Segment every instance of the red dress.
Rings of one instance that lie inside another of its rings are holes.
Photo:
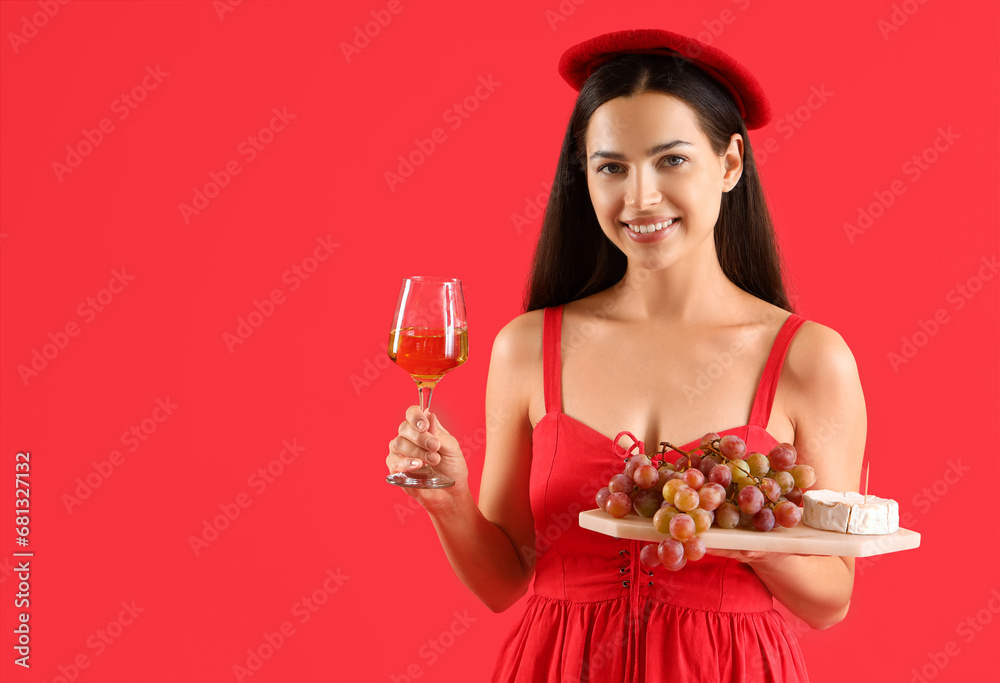
[[[546,412],[534,429],[529,495],[535,524],[537,560],[532,590],[523,617],[502,644],[492,677],[493,682],[553,683],[565,681],[603,681],[649,683],[663,680],[696,682],[809,681],[797,638],[774,606],[772,595],[750,567],[736,560],[708,555],[674,572],[658,567],[649,572],[639,562],[639,552],[645,542],[610,537],[578,527],[578,512],[595,508],[594,495],[624,465],[613,456],[611,439],[561,411],[561,305],[544,310],[543,368]],[[718,432],[739,435],[751,450],[767,453],[778,442],[765,431],[788,344],[804,319],[792,313],[782,326],[771,351],[753,403],[749,424]],[[697,441],[680,447],[688,451]]]

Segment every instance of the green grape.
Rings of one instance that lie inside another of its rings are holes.
[[[683,487],[686,486],[682,479],[672,479],[667,482],[662,491],[662,494],[665,501],[672,504],[674,503],[676,493]]]
[[[677,508],[685,512],[696,509],[700,503],[700,497],[698,492],[688,487],[684,487],[675,495],[673,503]]]
[[[665,534],[669,534],[669,526],[670,522],[680,511],[673,506],[665,505],[654,513],[653,520],[654,528],[660,533]]]
[[[795,482],[796,487],[803,489],[811,487],[816,481],[815,469],[808,465],[801,464],[793,466],[790,470]]]
[[[750,474],[751,474],[757,477],[764,477],[770,468],[770,465],[765,455],[757,452],[751,452],[745,459],[750,469]]]
[[[714,514],[707,510],[701,508],[697,508],[687,513],[691,516],[695,523],[695,533],[698,534],[705,532],[710,528],[714,519]]]
[[[731,460],[725,464],[727,464],[731,471],[732,481],[738,482],[747,476],[750,472],[749,464],[744,460]]]
[[[715,522],[722,528],[731,529],[736,527],[740,519],[740,513],[736,506],[728,502],[724,502],[715,512]]]
[[[794,478],[790,472],[784,471],[780,471],[775,475],[774,480],[780,485],[782,496],[788,493],[795,487]]]

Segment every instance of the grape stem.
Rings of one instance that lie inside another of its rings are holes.
[[[690,450],[692,451],[687,452],[667,442],[660,442],[660,444],[678,452],[685,456],[691,457],[689,456],[700,449],[697,448]],[[665,449],[661,452],[665,455]]]
[[[721,464],[727,464],[731,461],[736,460],[740,460],[740,458],[728,458],[721,453],[721,449],[717,445],[721,441],[718,439],[713,441],[707,446],[700,446],[689,451],[685,451],[665,441],[658,444],[665,447],[656,454],[664,456],[661,460],[661,465],[665,462],[666,448],[674,450],[689,458],[695,453],[700,451],[705,458],[709,455],[716,456],[722,459]],[[763,478],[758,477],[746,472],[746,477],[751,479],[756,487],[762,484]],[[765,501],[763,508],[765,507],[773,510],[778,501],[771,501],[767,495],[764,495]],[[738,496],[739,490],[725,500],[739,508],[738,500]],[[692,469],[691,464],[683,470]],[[708,454],[704,453],[707,449]]]

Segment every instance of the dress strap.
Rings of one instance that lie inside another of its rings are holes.
[[[561,337],[562,305],[551,307],[545,307],[544,312],[543,341],[543,357],[544,391],[546,413],[561,411]]]
[[[780,374],[789,345],[797,330],[806,319],[792,312],[786,319],[779,331],[773,345],[756,393],[752,408],[749,424],[765,429],[769,419],[777,387]]]

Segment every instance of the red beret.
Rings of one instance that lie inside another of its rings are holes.
[[[772,119],[770,105],[759,82],[745,67],[721,50],[684,35],[658,29],[636,29],[603,34],[573,46],[564,52],[559,62],[559,73],[577,92],[597,67],[618,55],[628,53],[647,53],[679,56],[692,63],[718,82],[730,93],[744,120],[747,129],[761,128]]]

